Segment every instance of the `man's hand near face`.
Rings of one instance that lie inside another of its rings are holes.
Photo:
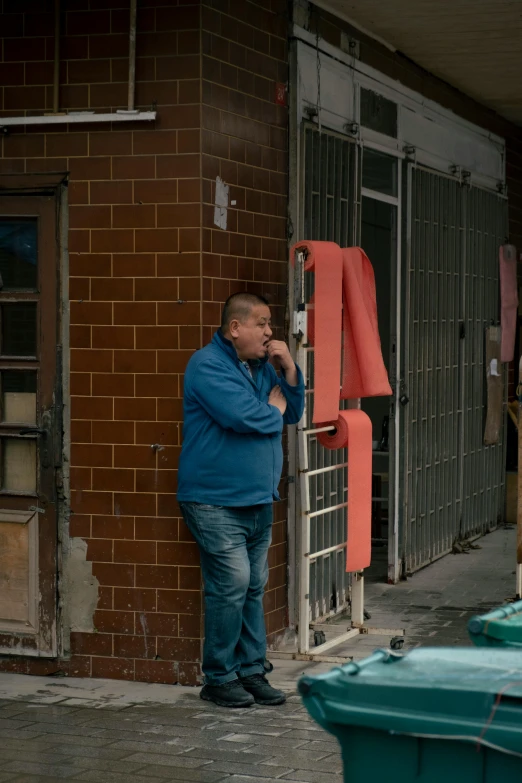
[[[281,415],[284,415],[287,407],[287,401],[279,385],[275,385],[272,389],[269,396],[268,403],[269,404],[275,407],[280,411]]]
[[[283,341],[271,340],[268,344],[267,349],[267,353],[270,360],[276,368],[280,367],[284,370],[287,383],[292,386],[298,385],[298,377],[296,367],[289,350],[288,346]]]

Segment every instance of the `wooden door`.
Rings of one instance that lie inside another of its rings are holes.
[[[59,289],[56,202],[53,196],[2,195],[0,199],[0,654],[55,656],[57,652],[56,616],[57,610],[57,520],[55,472],[60,463],[61,443],[61,395],[57,394],[58,298]]]

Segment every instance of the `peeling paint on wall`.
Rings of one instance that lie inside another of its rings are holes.
[[[72,538],[69,542],[69,550],[63,574],[63,595],[67,597],[65,603],[64,612],[67,616],[68,624],[70,631],[83,632],[91,632],[95,631],[93,620],[94,613],[97,607],[99,587],[99,581],[92,573],[92,562],[86,560],[87,550],[87,542],[80,538]]]

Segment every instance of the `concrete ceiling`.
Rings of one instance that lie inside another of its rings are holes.
[[[335,14],[355,23],[399,50],[425,69],[518,125],[522,125],[522,0],[324,0],[318,4]]]

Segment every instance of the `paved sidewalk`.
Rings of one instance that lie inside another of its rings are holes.
[[[341,783],[341,761],[337,743],[309,719],[295,693],[295,681],[301,673],[329,669],[329,665],[277,661],[271,680],[289,691],[289,701],[282,707],[227,711],[200,700],[197,689],[103,680],[62,679],[0,674],[0,780],[21,783],[70,779],[80,781],[150,783],[162,781],[216,783],[273,783],[286,780],[301,783]],[[367,607],[372,613],[371,624],[405,626],[407,646],[422,644],[468,644],[466,626],[470,615],[498,606],[514,593],[515,531],[502,529],[477,542],[482,549],[447,557],[395,587],[371,582],[367,587]],[[370,647],[347,652],[358,657],[383,643],[376,637],[361,637],[361,643]]]

